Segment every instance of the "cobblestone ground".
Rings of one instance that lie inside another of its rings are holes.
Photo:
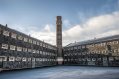
[[[53,67],[39,68],[35,69],[21,70],[14,71],[0,72],[0,79],[119,79],[119,67],[95,67],[79,66],[56,66],[58,67]]]

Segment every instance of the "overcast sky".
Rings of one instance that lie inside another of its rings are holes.
[[[63,45],[67,45],[67,44],[85,40],[94,39],[92,38],[97,38],[114,35],[119,34],[119,0],[0,0],[0,24],[4,24],[2,25],[8,24],[8,27],[15,29],[24,33],[28,35],[30,34],[31,36],[39,39],[54,45],[56,44],[55,41],[56,36],[55,32],[56,28],[56,16],[60,15],[61,17],[62,15],[63,27]]]

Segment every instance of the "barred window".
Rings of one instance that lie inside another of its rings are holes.
[[[15,50],[16,46],[12,45],[10,45],[10,50]]]
[[[8,36],[9,36],[9,31],[4,30],[3,33],[3,35]]]
[[[17,47],[17,51],[22,51],[22,47]]]
[[[28,38],[24,38],[24,42],[28,42]]]
[[[11,37],[14,38],[16,38],[17,34],[13,33],[11,33]]]
[[[23,51],[26,52],[27,52],[27,48],[23,48]]]
[[[23,38],[20,34],[18,37],[18,40],[22,40]]]
[[[2,44],[2,47],[0,48],[4,49],[8,49],[8,44]]]
[[[15,61],[15,57],[9,57],[9,61]]]

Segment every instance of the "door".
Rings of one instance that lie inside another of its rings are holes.
[[[108,66],[108,62],[107,57],[103,57],[103,66]]]
[[[35,68],[35,58],[32,58],[32,68]]]

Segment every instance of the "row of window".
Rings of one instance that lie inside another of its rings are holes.
[[[85,53],[90,54],[108,54],[108,51],[104,50],[100,51],[94,51],[90,52],[92,51],[88,52],[83,52],[82,54],[87,54]],[[71,53],[65,52],[64,56],[68,56],[77,55],[82,55],[80,54],[82,53],[74,52],[76,53]],[[113,49],[115,50],[111,53],[119,53],[119,49]]]
[[[106,46],[106,43],[101,43],[97,44],[93,44],[84,46],[77,46],[64,48],[64,50],[71,50],[84,48],[88,48],[100,46]],[[119,41],[113,41],[111,42],[107,42],[107,45],[119,44]]]
[[[38,53],[39,54],[48,55],[57,56],[53,53],[51,53],[42,51],[30,49],[24,48],[18,46],[10,45],[10,46],[7,44],[2,44],[1,48],[4,49],[8,49],[9,46],[10,50],[13,50],[26,52]]]
[[[84,59],[76,59],[70,58],[72,59],[64,59],[64,61],[96,61],[96,59],[94,58],[90,59],[92,58]],[[100,58],[100,60],[101,60],[101,59]]]
[[[64,61],[97,61],[95,60],[100,61],[103,59],[99,58],[77,58],[79,59],[69,58],[71,59],[67,58],[69,59],[64,59]],[[119,57],[109,57],[109,61],[113,61],[115,58],[115,60],[119,60]]]
[[[45,44],[45,43],[33,40],[26,37],[21,36],[23,35],[18,35],[14,33],[11,33],[11,38],[12,38],[24,41],[24,42],[28,42],[33,44],[38,45],[51,49],[56,49],[56,48],[50,45]],[[6,30],[3,30],[3,35],[6,36],[10,36],[10,32]],[[2,34],[1,29],[0,27],[0,34]]]
[[[39,61],[43,62],[46,61],[57,61],[54,59],[42,58],[32,58],[20,57],[11,57],[1,56],[0,59],[0,61]]]

